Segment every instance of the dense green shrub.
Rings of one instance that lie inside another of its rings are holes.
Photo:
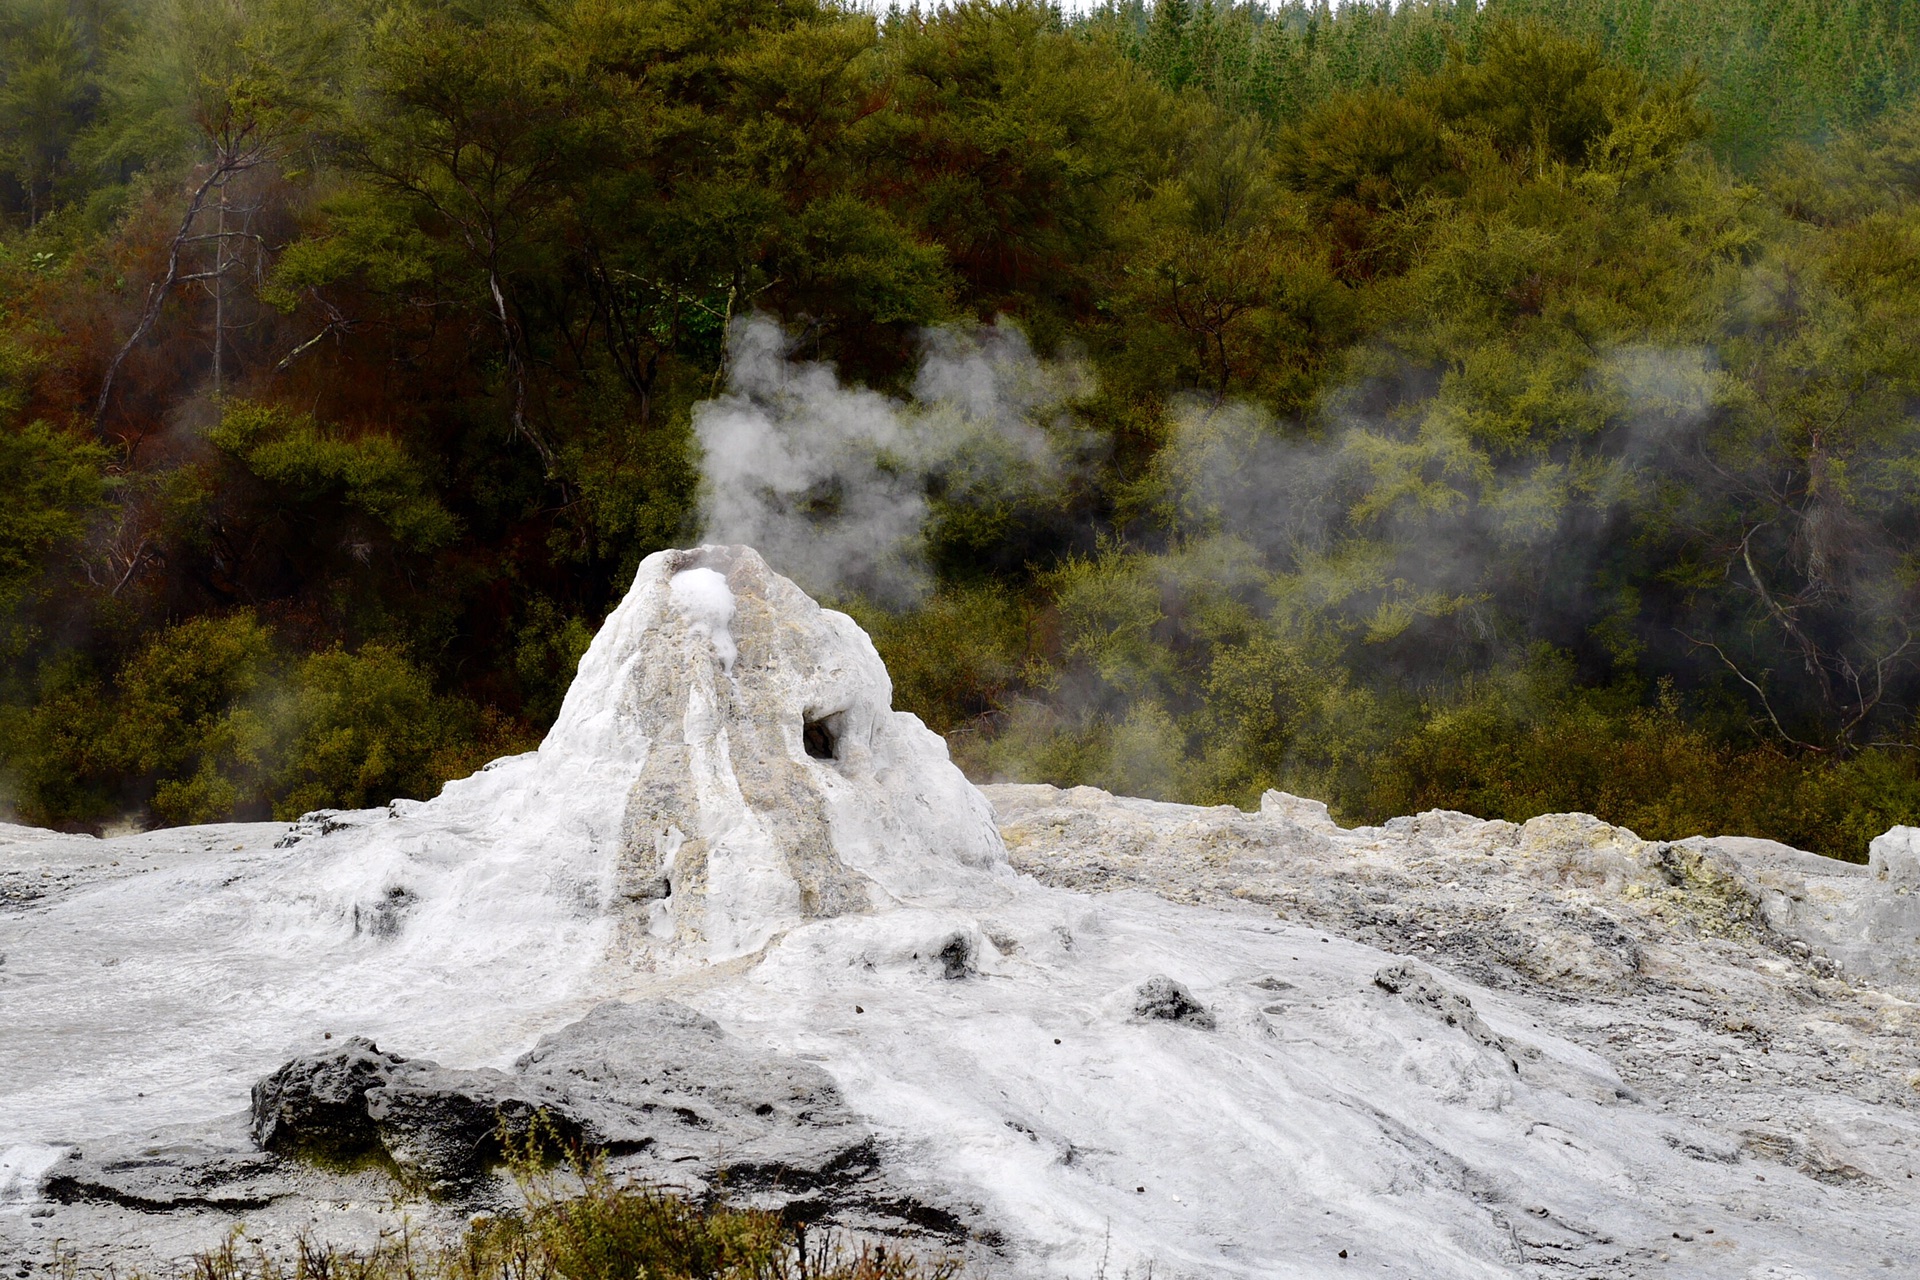
[[[109,680],[92,673],[75,657],[43,668],[36,705],[10,710],[0,722],[0,749],[13,784],[12,805],[29,821],[68,827],[95,827],[114,820],[169,824],[294,815],[319,807],[366,807],[398,796],[431,797],[445,779],[463,775],[516,745],[509,730],[474,706],[435,693],[425,673],[391,645],[371,644],[351,653],[337,648],[296,659],[279,650],[271,630],[245,611],[221,617],[192,619],[153,636]]]
[[[118,759],[129,775],[152,780],[152,813],[166,823],[208,822],[238,812],[258,795],[272,767],[271,707],[274,651],[270,632],[245,612],[224,617],[192,619],[156,637],[117,674],[111,738]]]
[[[1703,834],[1760,835],[1847,860],[1862,861],[1871,838],[1920,812],[1920,762],[1907,744],[1870,749],[1843,760],[1733,739],[1690,722],[1670,686],[1647,706],[1636,687],[1576,688],[1564,663],[1547,656],[1530,668],[1473,684],[1427,715],[1381,755],[1364,789],[1337,798],[1351,815],[1374,821],[1431,808],[1455,808],[1486,817],[1523,821],[1542,812],[1592,812],[1652,840]]]
[[[32,704],[7,706],[0,714],[0,755],[6,766],[9,805],[21,821],[69,830],[90,828],[117,814],[120,794],[130,785],[118,756],[110,699],[103,685],[77,653],[50,660],[41,667]]]
[[[506,745],[499,732],[476,707],[436,694],[426,674],[399,650],[375,642],[351,654],[337,648],[306,657],[295,666],[279,713],[292,734],[272,784],[274,816],[287,819],[321,807],[362,808],[398,797],[431,798],[444,780],[469,774]]]
[[[222,405],[221,420],[208,434],[209,443],[239,460],[256,477],[300,500],[331,499],[371,516],[397,544],[413,550],[430,551],[451,541],[458,532],[457,522],[434,497],[424,475],[397,440],[386,434],[364,434],[351,438],[324,429],[309,417],[295,416],[275,407],[230,400]]]
[[[910,613],[893,614],[856,602],[851,606],[856,620],[866,627],[892,678],[896,705],[914,710],[931,729],[949,736],[962,731],[1003,704],[1032,673],[1029,668],[1039,652],[1034,630],[1039,624],[1024,601],[1003,586],[991,583],[945,590]]]
[[[76,542],[86,529],[87,518],[102,504],[108,490],[104,473],[110,454],[99,445],[37,421],[17,429],[0,429],[0,489],[8,498],[0,508],[0,607],[13,607],[20,593],[46,573],[49,553]]]

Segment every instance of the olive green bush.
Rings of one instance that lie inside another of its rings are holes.
[[[774,1213],[698,1203],[655,1187],[619,1184],[590,1169],[576,1180],[546,1175],[523,1176],[528,1198],[523,1212],[481,1216],[452,1240],[436,1241],[402,1230],[370,1248],[344,1249],[306,1238],[246,1246],[237,1231],[219,1248],[196,1257],[177,1274],[197,1280],[958,1280],[962,1269],[950,1260],[921,1261],[911,1252],[882,1245],[848,1246],[829,1228],[809,1230]],[[162,1273],[138,1276],[135,1280],[175,1280]]]
[[[87,830],[119,819],[145,825],[293,816],[320,807],[364,807],[400,796],[431,797],[446,779],[470,772],[487,759],[522,745],[500,721],[470,704],[436,693],[423,670],[397,648],[380,643],[295,657],[279,649],[273,631],[248,612],[189,620],[151,637],[111,678],[103,678],[72,658],[42,669],[38,699],[30,709],[10,708],[0,720],[0,752],[13,783],[12,805],[27,821]]]

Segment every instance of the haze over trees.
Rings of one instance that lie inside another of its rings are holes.
[[[841,599],[875,634],[899,690],[975,772],[1241,804],[1273,785],[1326,798],[1349,820],[1450,806],[1497,818],[1581,808],[1654,837],[1741,831],[1853,858],[1888,824],[1920,819],[1920,133],[1913,5],[1589,0],[1262,9],[1170,0],[1072,15],[1012,1],[875,15],[805,0],[0,0],[0,595],[0,754],[14,811],[49,825],[207,821],[431,794],[441,780],[538,741],[589,638],[644,554],[700,535],[694,406],[726,386],[729,324],[762,313],[847,382],[907,395],[933,328],[1007,322],[1041,355],[1088,371],[1061,412],[1075,461],[1046,487],[929,482],[928,590],[910,600]]]

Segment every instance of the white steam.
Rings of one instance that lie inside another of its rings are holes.
[[[1653,489],[1682,465],[1717,397],[1718,369],[1705,350],[1641,345],[1605,351],[1587,372],[1584,390],[1554,407],[1567,417],[1552,448],[1507,449],[1499,441],[1514,428],[1468,386],[1428,385],[1407,372],[1334,392],[1310,424],[1283,424],[1258,404],[1194,400],[1175,406],[1153,479],[1175,540],[1192,550],[1216,540],[1243,597],[1280,591],[1297,607],[1342,614],[1370,640],[1391,639],[1421,617],[1452,616],[1493,649],[1512,641],[1490,611],[1501,594],[1528,620],[1530,638],[1560,640],[1590,623],[1587,579],[1624,532],[1623,512],[1651,500]],[[1007,504],[1054,502],[1073,482],[1069,461],[1087,450],[1063,409],[1090,391],[1091,375],[1074,363],[1039,360],[1013,325],[929,331],[909,400],[842,383],[832,366],[790,359],[790,344],[774,319],[753,315],[732,326],[728,393],[694,408],[693,423],[704,452],[703,519],[707,541],[748,543],[816,596],[859,595],[896,609],[917,605],[931,584],[927,533],[943,498],[988,530]]]
[[[1652,484],[1677,466],[1673,454],[1691,443],[1715,402],[1717,373],[1709,352],[1635,345],[1604,353],[1589,374],[1590,398],[1577,409],[1588,429],[1555,449],[1505,451],[1477,437],[1470,404],[1444,393],[1426,398],[1414,421],[1354,410],[1367,387],[1335,394],[1313,431],[1288,426],[1256,404],[1191,401],[1175,409],[1169,446],[1158,461],[1178,526],[1187,536],[1221,535],[1247,543],[1276,573],[1347,575],[1372,589],[1424,594],[1429,602],[1477,595],[1494,566],[1528,564],[1560,576],[1587,571],[1604,549],[1602,525],[1615,505],[1646,501]],[[1356,573],[1364,558],[1374,569]]]
[[[916,602],[930,585],[924,531],[931,512],[929,490],[1005,501],[1055,491],[1063,481],[1064,403],[1087,393],[1090,378],[1078,365],[1038,360],[1019,331],[1006,323],[976,331],[930,330],[910,403],[841,383],[831,365],[789,360],[789,342],[774,319],[758,315],[736,321],[729,334],[729,393],[696,406],[692,421],[704,454],[702,516],[706,541],[753,544],[775,568],[818,596],[860,594],[897,606]]]
[[[690,619],[690,630],[707,635],[724,671],[730,675],[737,655],[737,648],[730,629],[736,606],[736,601],[725,577],[714,569],[701,567],[677,572],[669,582],[669,601]]]

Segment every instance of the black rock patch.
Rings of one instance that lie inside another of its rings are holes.
[[[1197,1000],[1185,986],[1165,975],[1154,975],[1136,989],[1133,1010],[1136,1017],[1146,1020],[1168,1021],[1207,1030],[1215,1029],[1216,1023],[1215,1015]]]

